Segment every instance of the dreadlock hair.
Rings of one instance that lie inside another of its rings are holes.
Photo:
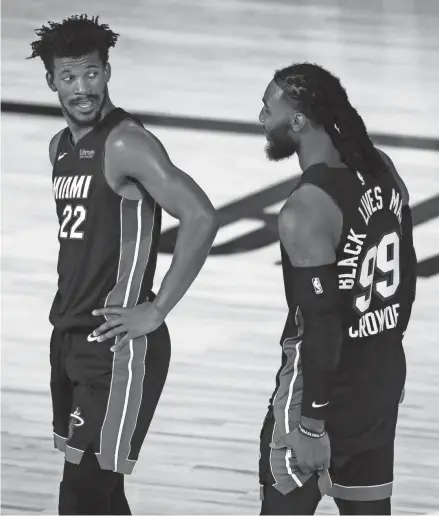
[[[274,81],[281,89],[285,100],[294,102],[295,107],[307,117],[325,129],[339,153],[343,162],[353,171],[377,176],[388,172],[388,167],[375,147],[369,137],[363,120],[356,110],[349,102],[346,91],[338,78],[325,69],[317,65],[305,62],[295,64],[275,72]]]
[[[114,47],[119,36],[120,35],[110,30],[108,25],[104,24],[99,24],[99,15],[90,19],[84,14],[71,16],[60,23],[49,21],[47,26],[44,25],[39,29],[34,30],[40,39],[31,43],[32,51],[32,55],[28,59],[39,56],[42,60],[47,71],[53,75],[54,57],[79,57],[97,50],[104,65],[108,62],[109,48]]]

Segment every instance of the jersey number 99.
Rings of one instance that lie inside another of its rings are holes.
[[[367,252],[361,264],[358,280],[361,289],[366,292],[357,296],[354,301],[354,305],[358,312],[363,313],[368,309],[371,303],[372,295],[372,291],[384,300],[394,295],[400,283],[400,270],[399,266],[400,260],[400,241],[399,236],[395,231],[383,236],[378,244],[370,248]],[[380,276],[386,276],[381,279],[376,279],[376,269]]]

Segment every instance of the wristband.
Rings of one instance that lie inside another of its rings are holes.
[[[299,423],[298,430],[299,428],[299,432],[309,437],[314,438],[321,438],[325,436],[326,434],[326,430],[324,430],[321,432],[320,433],[311,431],[305,428]]]

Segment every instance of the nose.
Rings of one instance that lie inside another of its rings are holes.
[[[78,77],[76,82],[75,85],[75,93],[80,94],[84,94],[88,93],[90,88],[87,80],[82,77]]]
[[[260,112],[259,117],[259,121],[262,125],[265,121],[265,112],[263,108]]]

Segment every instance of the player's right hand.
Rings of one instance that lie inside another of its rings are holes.
[[[273,448],[290,448],[296,457],[298,466],[304,474],[308,474],[312,472],[327,470],[330,464],[331,451],[329,438],[327,434],[320,438],[313,438],[303,434],[297,429],[283,436],[275,443],[270,445]]]

